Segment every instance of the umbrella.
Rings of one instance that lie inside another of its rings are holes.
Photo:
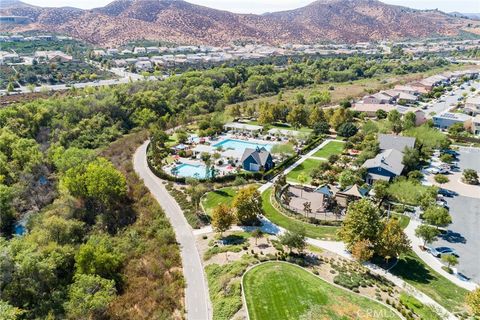
[[[180,156],[178,155],[174,155],[174,159],[176,160],[180,159]]]
[[[233,170],[234,169],[232,165],[229,165],[225,168],[228,170]]]

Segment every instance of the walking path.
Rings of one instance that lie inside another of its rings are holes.
[[[330,142],[333,141],[337,141],[339,140],[331,139],[326,139],[326,140],[306,154],[301,156],[302,157],[285,170],[283,174],[286,176],[289,173],[301,164],[307,159],[313,157],[314,154]],[[269,187],[273,186],[273,183],[277,180],[278,176],[277,176],[268,182],[263,185],[258,189],[260,193],[262,193],[268,189]]]
[[[185,277],[186,285],[185,293],[186,315],[187,319],[192,320],[202,320],[211,319],[212,315],[208,289],[204,273],[202,262],[196,246],[195,237],[190,226],[186,220],[182,211],[174,199],[169,194],[161,180],[152,173],[148,166],[146,156],[146,152],[149,141],[146,141],[143,145],[138,148],[134,155],[133,161],[135,170],[151,193],[161,206],[169,219],[175,232],[177,241],[180,243],[183,269],[183,273]]]
[[[475,289],[478,286],[474,283],[469,281],[463,281],[459,279],[455,276],[447,272],[442,269],[443,264],[435,257],[426,251],[421,250],[419,247],[423,245],[423,241],[415,235],[415,229],[422,223],[415,220],[411,220],[409,224],[405,229],[405,233],[411,241],[412,249],[424,262],[438,273],[460,287],[464,288],[471,291]]]

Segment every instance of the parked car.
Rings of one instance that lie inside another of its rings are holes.
[[[459,256],[453,248],[445,247],[438,247],[436,248],[429,248],[429,252],[434,256],[436,257],[440,257],[445,254],[450,254],[457,257]]]
[[[456,275],[458,279],[462,280],[460,281],[464,281],[466,282],[470,281],[470,278],[467,277],[461,273],[457,273]]]
[[[446,189],[440,188],[438,192],[438,194],[439,194],[446,197],[452,197],[457,195],[457,193],[453,191]]]
[[[446,202],[444,201],[436,201],[436,204],[441,207],[448,209],[449,209],[449,208]]]

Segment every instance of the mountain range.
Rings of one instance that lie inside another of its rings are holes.
[[[0,24],[0,32],[20,32],[29,31],[52,32],[69,35],[102,46],[113,46],[136,40],[165,41],[184,44],[202,44],[223,45],[235,42],[257,42],[273,44],[288,43],[317,43],[323,41],[352,42],[379,40],[392,40],[438,36],[452,36],[478,22],[462,17],[453,16],[437,10],[417,10],[399,6],[389,5],[376,0],[319,0],[299,9],[263,14],[240,14],[204,7],[180,0],[117,0],[103,7],[87,10],[69,7],[51,8],[36,7],[16,0],[2,0],[0,11],[1,16],[27,16],[30,22],[26,24]]]

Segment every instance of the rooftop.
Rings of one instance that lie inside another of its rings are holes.
[[[407,137],[389,134],[380,134],[378,138],[379,142],[379,146],[381,150],[383,150],[394,149],[398,151],[403,152],[406,147],[411,148],[415,147],[415,138],[411,137]]]

